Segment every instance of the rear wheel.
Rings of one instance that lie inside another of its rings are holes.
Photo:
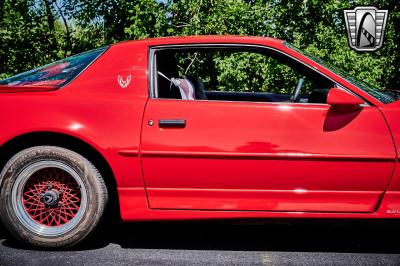
[[[15,155],[6,165],[0,175],[1,184],[0,205],[0,214],[4,223],[16,238],[28,244],[40,247],[69,247],[82,241],[96,228],[103,214],[108,198],[107,189],[99,172],[87,159],[72,151],[63,148],[51,146],[39,146],[24,150]]]

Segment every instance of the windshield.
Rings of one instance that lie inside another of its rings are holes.
[[[285,41],[285,46],[286,46],[307,57],[325,67],[341,77],[350,83],[356,86],[360,89],[364,91],[383,103],[389,103],[393,102],[397,100],[397,98],[395,94],[388,91],[383,91],[376,87],[363,81],[359,80],[342,70],[328,63],[323,61],[322,59],[318,58],[313,55],[303,51],[289,43]]]
[[[50,85],[60,87],[66,84],[72,80],[77,76],[91,63],[109,47],[103,47],[76,55],[62,60],[57,61],[47,65],[22,73],[0,81],[0,85],[17,86],[48,86]]]

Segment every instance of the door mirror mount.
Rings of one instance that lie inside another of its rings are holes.
[[[329,90],[329,92],[327,98],[327,104],[335,106],[357,106],[365,103],[363,100],[356,96],[345,91],[345,90],[338,88],[334,87]]]

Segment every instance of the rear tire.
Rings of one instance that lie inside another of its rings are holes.
[[[5,225],[16,239],[31,246],[49,248],[57,248],[70,247],[79,243],[88,237],[98,225],[104,212],[108,199],[108,192],[103,179],[97,169],[84,157],[68,149],[52,146],[38,146],[23,150],[10,159],[0,174],[0,215]]]

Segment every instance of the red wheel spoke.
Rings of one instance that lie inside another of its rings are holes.
[[[41,224],[48,226],[60,226],[65,224],[72,220],[78,212],[81,206],[81,193],[78,184],[72,176],[63,170],[56,168],[44,168],[31,176],[26,183],[23,191],[22,200],[26,211],[32,219]],[[48,203],[42,197],[48,195],[52,196],[56,195],[56,201]]]
[[[71,209],[71,208],[75,209],[79,209],[79,205],[78,205],[74,203],[70,202],[70,204],[69,202],[67,206]]]
[[[72,213],[67,212],[69,211],[64,210],[60,210],[60,213],[64,214],[64,216],[69,216],[66,218],[68,219],[68,217],[75,217],[74,216],[74,214]]]
[[[24,197],[26,200],[30,199],[34,200],[38,200],[38,195],[37,194],[31,195],[29,195],[25,193],[24,196]]]

